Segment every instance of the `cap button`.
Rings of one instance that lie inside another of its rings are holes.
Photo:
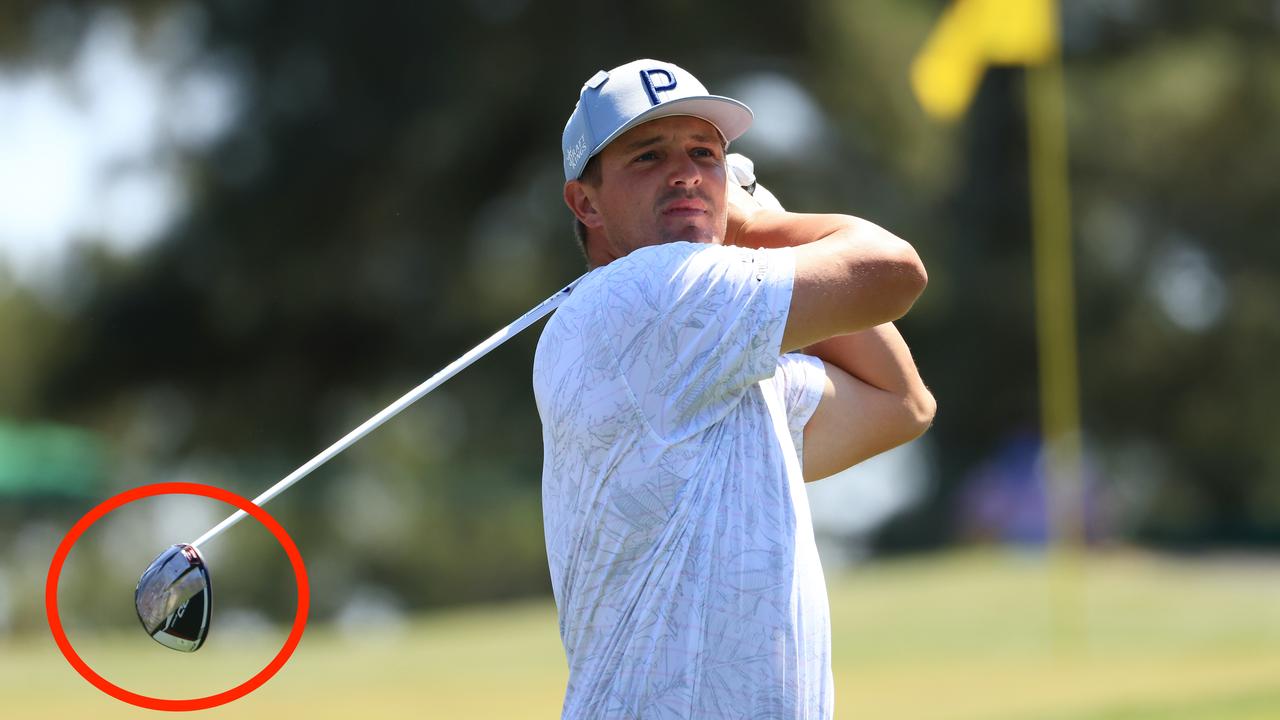
[[[609,72],[602,70],[600,70],[587,81],[586,87],[592,89],[596,89],[606,81],[609,79]]]

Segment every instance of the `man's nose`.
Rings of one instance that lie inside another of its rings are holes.
[[[669,183],[673,186],[698,186],[701,182],[701,170],[693,159],[684,154],[679,154],[672,159],[672,166],[669,176]]]

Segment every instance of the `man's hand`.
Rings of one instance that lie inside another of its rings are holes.
[[[754,163],[746,156],[736,153],[731,153],[726,156],[727,173],[729,181],[728,197],[729,221],[725,241],[725,245],[741,245],[743,237],[740,229],[761,209],[783,212],[784,208],[774,195],[758,183],[754,171]]]
[[[736,183],[730,182],[728,189],[728,222],[724,241],[724,245],[742,245],[743,236],[742,229],[755,214],[763,209],[759,201]]]

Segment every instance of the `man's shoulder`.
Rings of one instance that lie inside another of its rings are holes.
[[[588,274],[565,302],[558,314],[569,308],[569,316],[575,307],[592,307],[607,306],[642,289],[660,286],[673,277],[689,258],[709,246],[686,242],[675,242],[640,248],[597,269]]]
[[[668,272],[686,262],[689,257],[703,248],[699,244],[684,242],[673,242],[639,248],[603,267],[602,272],[606,281],[629,277],[657,274]]]
[[[706,275],[719,276],[713,269],[726,263],[750,262],[755,251],[744,248],[706,243],[694,243],[679,241],[640,248],[602,268],[599,288],[615,294],[619,289],[643,287],[661,287],[684,284]]]
[[[605,270],[617,266],[620,271],[625,272],[672,266],[678,267],[696,258],[711,262],[733,260],[749,255],[751,251],[745,248],[711,243],[699,243],[679,241],[640,248],[606,266]]]
[[[588,274],[556,313],[547,327],[570,325],[581,326],[600,309],[606,315],[621,314],[635,319],[627,310],[636,305],[657,310],[665,305],[663,299],[681,295],[682,289],[704,276],[718,277],[724,274],[711,271],[720,263],[752,263],[756,252],[745,248],[704,243],[673,242],[640,248]]]

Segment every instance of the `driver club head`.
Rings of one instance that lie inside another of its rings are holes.
[[[209,573],[197,548],[187,544],[176,544],[162,552],[141,575],[135,593],[135,603],[138,616],[147,634],[164,646],[183,652],[194,652],[202,646],[208,633],[211,605],[211,587]]]

